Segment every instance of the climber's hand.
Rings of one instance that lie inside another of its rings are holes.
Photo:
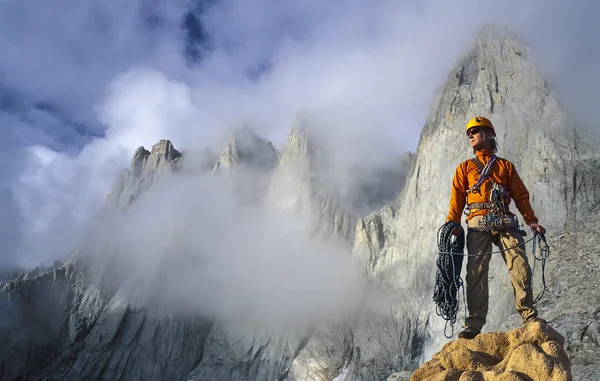
[[[458,226],[453,229],[452,234],[453,236],[458,237],[462,234],[463,230],[461,226]]]
[[[537,233],[541,235],[545,235],[546,231],[546,229],[542,226],[536,223],[531,223],[533,224],[529,224],[530,227],[534,233]]]

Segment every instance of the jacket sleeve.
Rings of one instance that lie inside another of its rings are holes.
[[[538,222],[530,203],[530,195],[522,180],[518,174],[515,167],[511,164],[509,167],[510,173],[510,180],[509,189],[511,196],[515,202],[516,207],[523,216],[526,224],[529,224]]]
[[[462,162],[457,168],[453,179],[452,186],[449,210],[447,217],[447,222],[451,221],[459,223],[461,222],[461,215],[465,206],[466,200],[467,178],[464,166]]]

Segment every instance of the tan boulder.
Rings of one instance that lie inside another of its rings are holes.
[[[507,381],[511,380],[544,381],[571,381],[572,377],[568,356],[563,348],[564,338],[557,332],[549,326],[538,323],[530,323],[519,328],[506,332],[497,332],[480,334],[474,340],[458,339],[447,344],[427,362],[422,365],[412,376],[410,381]]]

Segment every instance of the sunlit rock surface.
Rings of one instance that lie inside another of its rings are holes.
[[[557,332],[549,326],[538,323],[531,323],[507,332],[496,332],[479,335],[471,340],[459,339],[446,344],[433,358],[422,365],[411,377],[411,381],[488,380],[524,380],[572,381],[572,376],[568,356],[563,348],[564,338]]]

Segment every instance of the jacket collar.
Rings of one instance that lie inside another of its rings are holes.
[[[486,164],[493,155],[495,154],[493,150],[485,149],[480,149],[475,151],[475,154],[478,159],[484,164]]]

